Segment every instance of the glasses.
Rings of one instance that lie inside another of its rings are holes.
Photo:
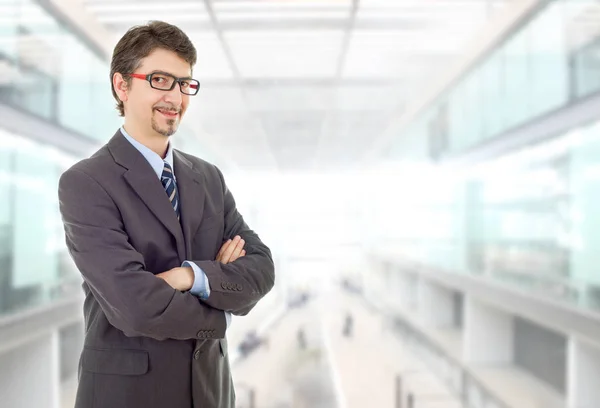
[[[129,74],[131,77],[141,79],[147,80],[152,88],[165,91],[171,91],[174,87],[177,82],[180,88],[181,93],[188,95],[196,95],[199,90],[200,84],[198,80],[187,78],[178,78],[166,73],[157,72],[146,75],[142,74]]]

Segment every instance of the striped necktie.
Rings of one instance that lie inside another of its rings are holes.
[[[180,219],[179,196],[177,187],[176,183],[171,166],[165,161],[164,166],[163,172],[161,178],[162,184],[164,187],[168,197],[177,216],[178,220]]]

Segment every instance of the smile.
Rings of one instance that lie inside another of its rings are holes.
[[[163,110],[161,109],[156,109],[158,112],[165,116],[169,118],[174,118],[178,116],[178,112],[174,111]]]

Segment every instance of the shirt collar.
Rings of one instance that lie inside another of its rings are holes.
[[[164,169],[164,163],[167,162],[170,166],[173,172],[173,176],[175,180],[175,170],[173,164],[173,151],[172,146],[170,142],[169,143],[166,155],[164,160],[156,153],[146,146],[139,142],[126,132],[123,126],[120,129],[125,138],[142,154],[151,166],[157,175],[160,180]]]

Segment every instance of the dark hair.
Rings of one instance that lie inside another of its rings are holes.
[[[193,67],[197,58],[196,49],[188,37],[182,30],[175,26],[161,21],[151,21],[144,25],[134,26],[127,31],[119,41],[115,47],[112,58],[110,72],[111,87],[113,96],[117,102],[117,106],[120,116],[124,116],[124,104],[118,97],[114,89],[113,80],[114,74],[118,72],[122,74],[128,86],[131,84],[131,78],[127,74],[133,73],[141,64],[141,60],[146,57],[156,49],[160,48],[174,52]]]

